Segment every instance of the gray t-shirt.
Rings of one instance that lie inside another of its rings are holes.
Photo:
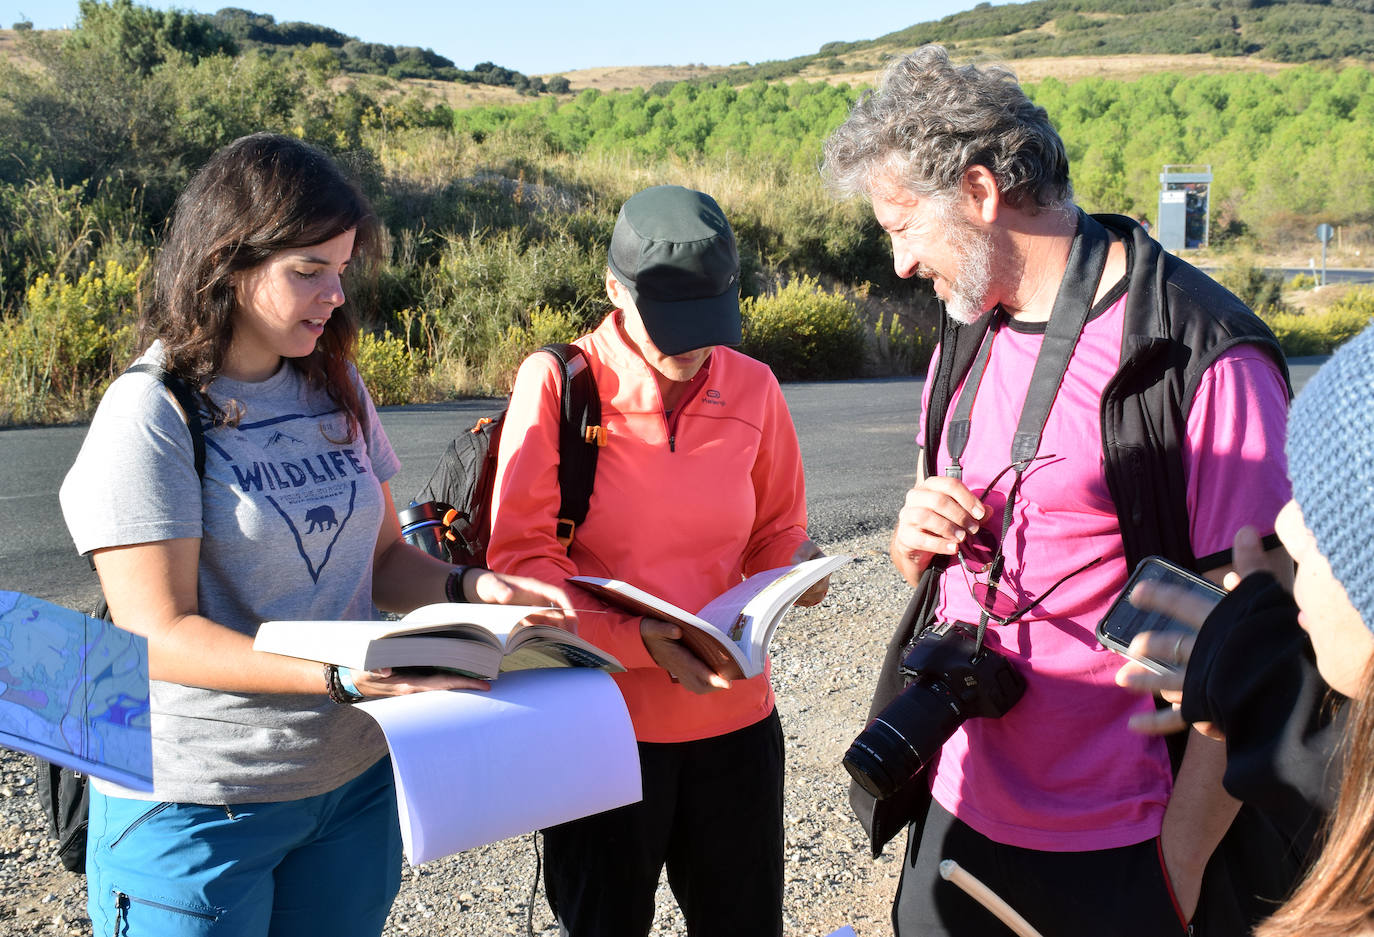
[[[137,373],[119,376],[103,397],[80,452],[59,493],[64,516],[79,551],[175,538],[200,538],[199,613],[251,636],[262,621],[276,619],[373,619],[379,617],[371,599],[372,561],[383,512],[392,510],[380,486],[398,470],[398,462],[365,389],[365,432],[348,442],[345,414],[323,391],[310,388],[295,369],[285,363],[273,377],[255,384],[218,378],[209,390],[217,404],[240,403],[243,417],[236,427],[207,425],[204,483],[197,477],[189,430],[175,399],[153,376]],[[325,793],[356,776],[386,753],[385,741],[375,722],[363,713],[328,701],[322,675],[318,695],[228,693],[154,680],[151,687],[154,793],[138,793],[100,782],[101,790],[139,799],[208,803],[235,803],[297,799]],[[161,361],[156,343],[140,361]]]

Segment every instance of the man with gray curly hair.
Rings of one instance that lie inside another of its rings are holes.
[[[907,827],[908,849],[892,917],[899,936],[1004,934],[1001,923],[936,873],[941,858],[953,858],[1049,935],[1243,934],[1292,883],[1282,843],[1221,790],[1224,750],[1196,732],[1173,760],[1163,744],[1128,731],[1128,723],[1150,705],[1113,684],[1117,662],[1095,640],[1094,628],[1142,557],[1156,553],[1218,580],[1230,565],[1233,534],[1248,523],[1273,538],[1273,518],[1288,496],[1282,448],[1289,387],[1283,357],[1272,334],[1235,296],[1165,250],[1129,217],[1086,214],[1074,205],[1066,148],[1048,118],[1005,68],[955,65],[944,48],[931,44],[894,62],[826,143],[823,174],[838,193],[866,197],[891,242],[897,275],[930,279],[947,312],[924,392],[917,479],[898,515],[889,554],[916,593],[885,654],[868,728],[845,761],[857,782],[850,796],[876,852]],[[959,714],[935,736],[916,699],[938,685],[954,688]],[[999,666],[1014,672],[999,679],[1024,688],[993,701],[976,682]],[[933,660],[982,662],[956,679]]]

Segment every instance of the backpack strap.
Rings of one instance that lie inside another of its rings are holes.
[[[581,348],[568,343],[551,343],[539,349],[554,357],[559,364],[561,379],[560,446],[559,467],[560,503],[557,525],[557,538],[566,550],[570,547],[576,529],[586,518],[594,482],[599,448],[606,444],[606,435],[602,426],[599,393],[588,359]]]
[[[174,396],[183,411],[192,440],[195,465],[198,477],[203,481],[205,476],[206,453],[204,435],[204,429],[199,410],[200,401],[198,396],[182,378],[157,365],[145,362],[132,365],[123,373],[141,373],[153,376]]]

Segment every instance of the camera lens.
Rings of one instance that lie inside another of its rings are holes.
[[[942,680],[917,679],[887,705],[853,741],[843,760],[846,769],[856,782],[875,798],[884,799],[906,785],[937,754],[944,743],[964,720],[958,702]]]

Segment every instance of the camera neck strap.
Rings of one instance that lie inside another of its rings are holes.
[[[1010,461],[1014,474],[1004,510],[1000,544],[1004,545],[1010,529],[1015,501],[1024,471],[1037,455],[1048,418],[1079,337],[1087,323],[1107,261],[1110,242],[1105,227],[1079,210],[1077,227],[1067,262],[1035,364],[1010,448]],[[945,475],[955,478],[962,478],[961,460],[971,435],[972,410],[1001,323],[995,321],[988,331],[962,387],[947,430],[947,447],[951,462]],[[1003,545],[989,571],[988,590],[989,604],[995,599],[1006,551]],[[985,610],[980,617],[976,647],[980,652],[990,615]],[[991,314],[1006,316],[1000,306]]]

